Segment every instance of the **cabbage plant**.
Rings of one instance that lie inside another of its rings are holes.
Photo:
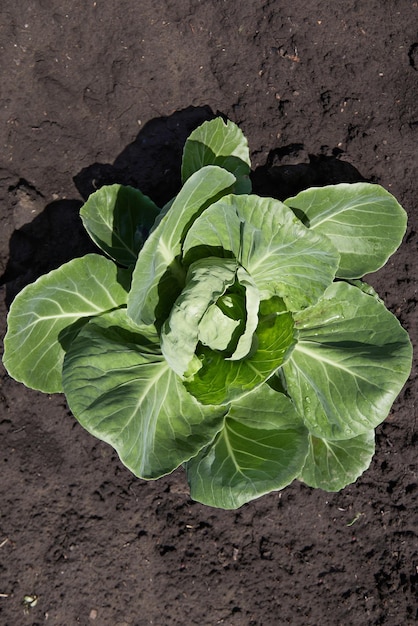
[[[85,229],[104,254],[89,254],[64,264],[21,291],[10,308],[3,363],[12,377],[30,387],[48,393],[64,392],[73,415],[89,433],[113,446],[125,466],[141,479],[156,479],[184,465],[192,498],[210,506],[233,509],[268,492],[281,489],[297,479],[312,487],[334,492],[355,481],[370,464],[374,451],[374,429],[385,419],[410,372],[412,351],[408,335],[372,288],[360,279],[383,266],[400,244],[406,228],[406,213],[393,196],[376,183],[341,184],[308,189],[284,202],[251,194],[249,149],[245,137],[236,125],[218,118],[197,127],[185,144],[182,163],[182,188],[173,200],[161,209],[137,189],[116,184],[103,187],[91,195],[80,211]]]

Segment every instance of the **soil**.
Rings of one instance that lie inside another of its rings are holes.
[[[161,205],[178,189],[181,146],[194,127],[219,113],[238,123],[249,139],[255,191],[278,197],[311,185],[363,179],[379,183],[394,194],[409,213],[409,227],[402,246],[381,271],[368,278],[417,343],[418,21],[418,3],[411,0],[312,0],[186,0],[98,1],[86,0],[3,1],[0,19],[0,134],[0,212],[1,336],[5,330],[7,308],[18,291],[38,276],[93,248],[81,227],[77,211],[90,192],[102,184],[117,182],[135,184]],[[71,416],[63,395],[48,396],[24,388],[1,371],[1,437],[0,622],[6,626],[36,625],[183,626],[374,625],[405,626],[418,620],[417,364],[388,418],[377,430],[377,450],[370,468],[355,484],[334,495],[296,483],[232,512],[212,509],[191,501],[182,469],[156,482],[139,481],[124,468],[111,448],[86,434]],[[23,597],[37,595],[32,607]]]

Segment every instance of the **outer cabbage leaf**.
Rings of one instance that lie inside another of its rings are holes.
[[[342,278],[358,278],[377,270],[385,264],[387,260],[400,245],[406,229],[407,216],[404,210],[392,195],[379,185],[367,183],[357,183],[351,184],[343,183],[341,184],[309,189],[301,192],[295,197],[289,198],[285,202],[311,229],[328,237],[334,244],[341,256],[340,264],[336,276]]]
[[[12,377],[30,387],[48,393],[62,392],[62,365],[65,351],[81,327],[91,317],[126,304],[129,285],[128,272],[119,270],[113,262],[97,254],[90,254],[73,260],[43,276],[23,289],[12,303],[8,318],[8,329],[4,342],[4,352],[3,363]]]
[[[340,257],[329,239],[306,228],[284,204],[274,199],[243,195],[239,196],[229,195],[210,206],[194,223],[186,236],[183,248],[186,263],[205,256],[216,254],[235,257],[250,275],[264,300],[276,294],[282,298],[289,310],[298,311],[315,303],[322,295],[334,278]]]
[[[64,390],[71,410],[83,427],[93,435],[114,447],[123,463],[136,475],[145,479],[154,479],[170,472],[193,456],[212,439],[222,427],[223,417],[227,409],[220,407],[203,407],[185,389],[180,379],[167,364],[160,351],[156,332],[152,326],[135,327],[126,315],[126,310],[122,309],[93,319],[82,329],[66,354],[63,372]]]
[[[411,368],[412,350],[407,332],[401,327],[397,319],[376,298],[345,282],[337,282],[328,288],[323,298],[314,306],[295,315],[295,325],[299,332],[298,343],[282,369],[288,393],[295,403],[311,433],[317,437],[333,440],[349,439],[370,431],[386,418],[393,402],[407,380]]]
[[[187,463],[187,474],[190,485],[192,498],[207,505],[228,509],[235,509],[249,501],[271,491],[283,488],[300,475],[308,450],[308,433],[289,398],[264,385],[233,404],[225,419],[224,426],[213,442]]]
[[[258,325],[255,334],[256,349],[247,357],[238,361],[225,359],[224,355],[205,346],[198,347],[196,353],[202,364],[200,368],[192,379],[184,381],[186,387],[202,404],[225,404],[237,399],[263,383],[288,358],[295,341],[294,337],[292,316],[286,309],[281,298],[275,297],[260,303]]]
[[[206,207],[229,190],[235,181],[235,177],[225,170],[215,166],[207,166],[192,175],[186,182],[173,203],[146,241],[140,253],[133,273],[132,286],[128,301],[128,314],[136,324],[153,324],[159,315],[165,318],[184,284],[185,274],[178,260],[185,235],[191,224]],[[165,311],[158,311],[159,305]]]
[[[108,186],[104,186],[90,196],[79,212],[85,228],[94,242],[115,261],[127,267],[135,264],[139,252],[159,212],[158,208],[153,201],[138,190],[131,187],[116,184]]]
[[[194,173],[203,167],[209,165],[216,165],[230,171],[236,178],[234,193],[248,193],[252,190],[249,176],[251,168],[248,143],[240,128],[231,121],[224,122],[221,117],[215,119],[204,123],[191,133],[184,147],[182,163],[182,179],[183,183]]]
[[[349,484],[353,483],[369,466],[375,450],[375,431],[372,430],[350,439],[335,441],[317,438],[312,435],[309,436],[309,452],[299,478],[311,487],[320,488],[326,491],[339,491]]]

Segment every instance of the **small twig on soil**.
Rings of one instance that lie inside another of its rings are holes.
[[[360,519],[360,517],[364,516],[364,513],[357,513],[353,520],[346,525],[348,527],[352,526],[352,525]]]

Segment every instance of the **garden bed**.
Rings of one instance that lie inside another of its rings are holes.
[[[7,308],[22,287],[62,263],[94,249],[83,230],[77,213],[84,199],[99,186],[115,182],[135,185],[161,206],[179,189],[181,148],[192,129],[219,113],[239,124],[250,142],[254,191],[282,199],[310,185],[365,180],[378,183],[393,193],[410,215],[404,244],[380,272],[367,278],[417,343],[417,210],[416,206],[418,107],[418,3],[407,0],[392,2],[321,2],[257,1],[249,2],[144,0],[140,3],[40,1],[22,13],[15,3],[5,0],[1,18],[2,130],[0,233],[1,331],[4,336]],[[214,510],[191,501],[182,469],[154,483],[133,478],[110,447],[92,438],[74,421],[62,395],[47,396],[25,389],[2,372],[1,389],[2,476],[0,617],[5,625],[25,624],[173,625],[371,625],[404,626],[418,618],[416,599],[418,582],[417,519],[417,364],[385,423],[377,429],[376,454],[369,470],[353,485],[334,495],[298,483],[232,511]]]

